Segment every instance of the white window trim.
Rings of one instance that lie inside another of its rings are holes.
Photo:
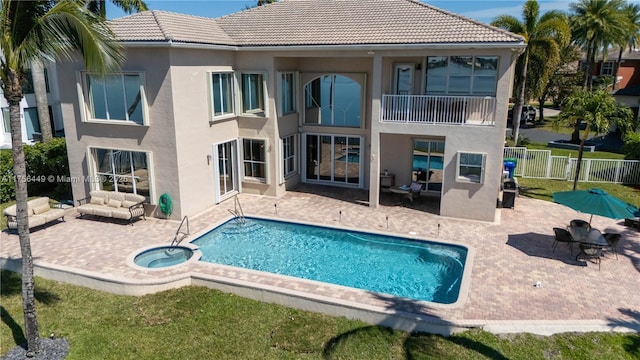
[[[476,184],[484,184],[484,178],[486,166],[486,159],[487,155],[486,153],[469,151],[458,151],[456,157],[457,157],[456,162],[456,182]],[[474,179],[464,176],[460,176],[460,160],[462,154],[467,154],[482,155],[482,163],[480,167],[481,171],[481,174],[478,180],[476,182]]]
[[[140,87],[143,123],[139,124],[133,121],[127,120],[120,120],[98,119],[92,117],[91,114],[88,84],[87,81],[87,76],[96,75],[94,72],[82,71],[79,74],[79,82],[77,83],[79,96],[79,102],[82,106],[81,117],[81,122],[86,122],[108,124],[113,124],[133,126],[150,126],[149,120],[148,105],[146,93],[146,80],[144,72],[134,71],[125,71],[108,74],[109,75],[118,75],[135,74],[139,76],[140,80]]]
[[[252,117],[267,118],[269,113],[269,100],[267,82],[267,71],[259,71],[243,70],[235,72],[236,92],[236,100],[237,98],[236,107],[236,113],[241,116],[246,117]],[[242,77],[245,74],[257,74],[262,75],[263,106],[264,107],[263,111],[244,112],[243,108]]]
[[[277,73],[277,108],[278,114],[283,115],[293,114],[298,112],[298,101],[299,93],[298,95],[299,85],[299,72],[295,71],[282,71]],[[292,101],[293,111],[285,112],[282,106],[283,95],[283,91],[281,79],[282,75],[286,75],[287,74],[293,74],[293,96]]]
[[[298,104],[302,110],[302,121],[301,125],[308,126],[316,126],[320,127],[325,126],[333,128],[354,129],[363,129],[366,125],[366,102],[367,96],[366,92],[367,88],[367,73],[351,72],[325,72],[323,73],[303,73],[305,82],[300,90],[302,97]],[[361,117],[359,125],[354,127],[348,126],[339,126],[333,125],[333,118],[331,124],[323,124],[307,123],[306,120],[306,99],[307,95],[306,90],[306,86],[314,80],[326,75],[341,75],[349,78],[361,86],[360,117]],[[357,79],[358,77],[362,77],[362,82],[360,83]]]
[[[613,61],[604,61],[601,66],[600,69],[600,75],[608,75],[613,76],[615,65]],[[606,67],[604,66],[607,65]],[[606,72],[604,71],[607,70]]]
[[[211,71],[207,72],[208,76],[207,84],[209,108],[210,114],[210,122],[214,122],[220,120],[236,117],[238,113],[237,102],[238,94],[236,89],[238,85],[235,73],[231,70],[224,71]],[[212,78],[214,74],[231,74],[231,87],[232,85],[231,93],[232,107],[231,112],[221,115],[216,116],[213,98],[213,78]]]
[[[240,155],[240,162],[242,177],[242,181],[252,182],[257,183],[265,184],[269,184],[269,161],[268,154],[270,151],[270,146],[267,138],[252,138],[246,137],[240,139],[240,144],[241,148],[239,153]],[[265,168],[265,177],[263,178],[248,176],[245,173],[245,169],[244,144],[244,140],[260,141],[264,141],[264,152],[265,162],[264,160]]]
[[[284,184],[285,180],[294,176],[298,173],[299,166],[298,161],[299,163],[299,134],[292,134],[279,139],[280,168],[279,171],[279,185]],[[284,150],[284,138],[293,138],[293,146],[294,150],[293,155],[294,163],[293,168],[290,172],[285,174],[286,162]]]
[[[94,145],[96,146],[89,146],[86,148],[87,166],[88,171],[87,176],[84,180],[89,182],[91,191],[100,190],[98,178],[98,169],[95,158],[93,155],[93,150],[95,149],[137,152],[141,152],[146,154],[149,188],[149,200],[151,204],[155,204],[156,193],[155,184],[155,176],[153,168],[153,155],[151,151],[146,150],[123,148],[118,148]]]

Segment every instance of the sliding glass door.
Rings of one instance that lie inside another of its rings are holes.
[[[412,174],[413,180],[423,184],[423,190],[441,193],[442,186],[444,150],[445,142],[438,140],[427,140],[415,139],[413,147],[413,170]]]
[[[219,144],[213,146],[214,171],[215,187],[215,202],[218,203],[231,196],[239,191],[238,163],[237,140],[233,140],[228,142]]]
[[[361,148],[362,138],[360,137],[337,135],[324,135],[308,134],[304,137],[305,141],[306,158],[305,167],[305,180],[311,182],[325,182],[340,185],[348,185],[362,187],[362,175]]]

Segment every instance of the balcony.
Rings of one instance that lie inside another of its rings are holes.
[[[410,95],[383,95],[382,102],[382,110],[381,123],[411,123],[457,125],[484,125],[493,126],[495,122],[495,115],[496,101],[495,97],[461,96]]]

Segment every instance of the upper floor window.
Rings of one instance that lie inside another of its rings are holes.
[[[140,73],[132,73],[112,74],[101,76],[95,74],[85,73],[86,89],[90,120],[124,121],[142,125],[146,124],[146,101],[142,76]]]
[[[601,64],[600,74],[603,75],[613,75],[614,66],[614,62],[612,61],[606,61]]]
[[[280,111],[280,114],[285,114],[292,113],[296,111],[295,96],[295,83],[296,77],[294,72],[284,72],[279,74]]]
[[[251,178],[264,181],[266,180],[266,141],[261,139],[243,139],[243,152],[244,174],[244,178]]]
[[[477,95],[485,95],[494,96],[496,92],[497,82],[498,56],[431,56],[427,58],[427,67],[425,81],[425,94]]]
[[[260,116],[266,116],[264,94],[265,96],[264,85],[264,75],[261,73],[241,73],[241,89],[242,111],[245,114],[252,114]]]
[[[233,87],[233,73],[211,73],[211,80],[213,115],[214,118],[234,114]]]
[[[305,124],[314,124],[326,126],[357,127],[361,127],[362,96],[363,96],[361,84],[349,77],[337,74],[321,75],[305,85],[305,115],[304,120]]]

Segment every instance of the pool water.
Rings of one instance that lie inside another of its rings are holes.
[[[460,246],[413,240],[395,237],[270,220],[247,218],[245,224],[230,220],[193,241],[203,254],[200,260],[215,263],[308,279],[419,300],[448,304],[457,302],[468,249]]]
[[[429,156],[423,155],[413,155],[413,169],[416,170],[420,169],[425,171],[429,165],[429,169],[436,170],[443,170],[443,158],[440,156],[430,156],[430,161],[431,162],[427,163]]]
[[[136,265],[148,268],[160,268],[172,266],[184,263],[193,256],[193,252],[191,249],[179,246],[177,247],[163,246],[144,251],[134,258],[134,262]]]

